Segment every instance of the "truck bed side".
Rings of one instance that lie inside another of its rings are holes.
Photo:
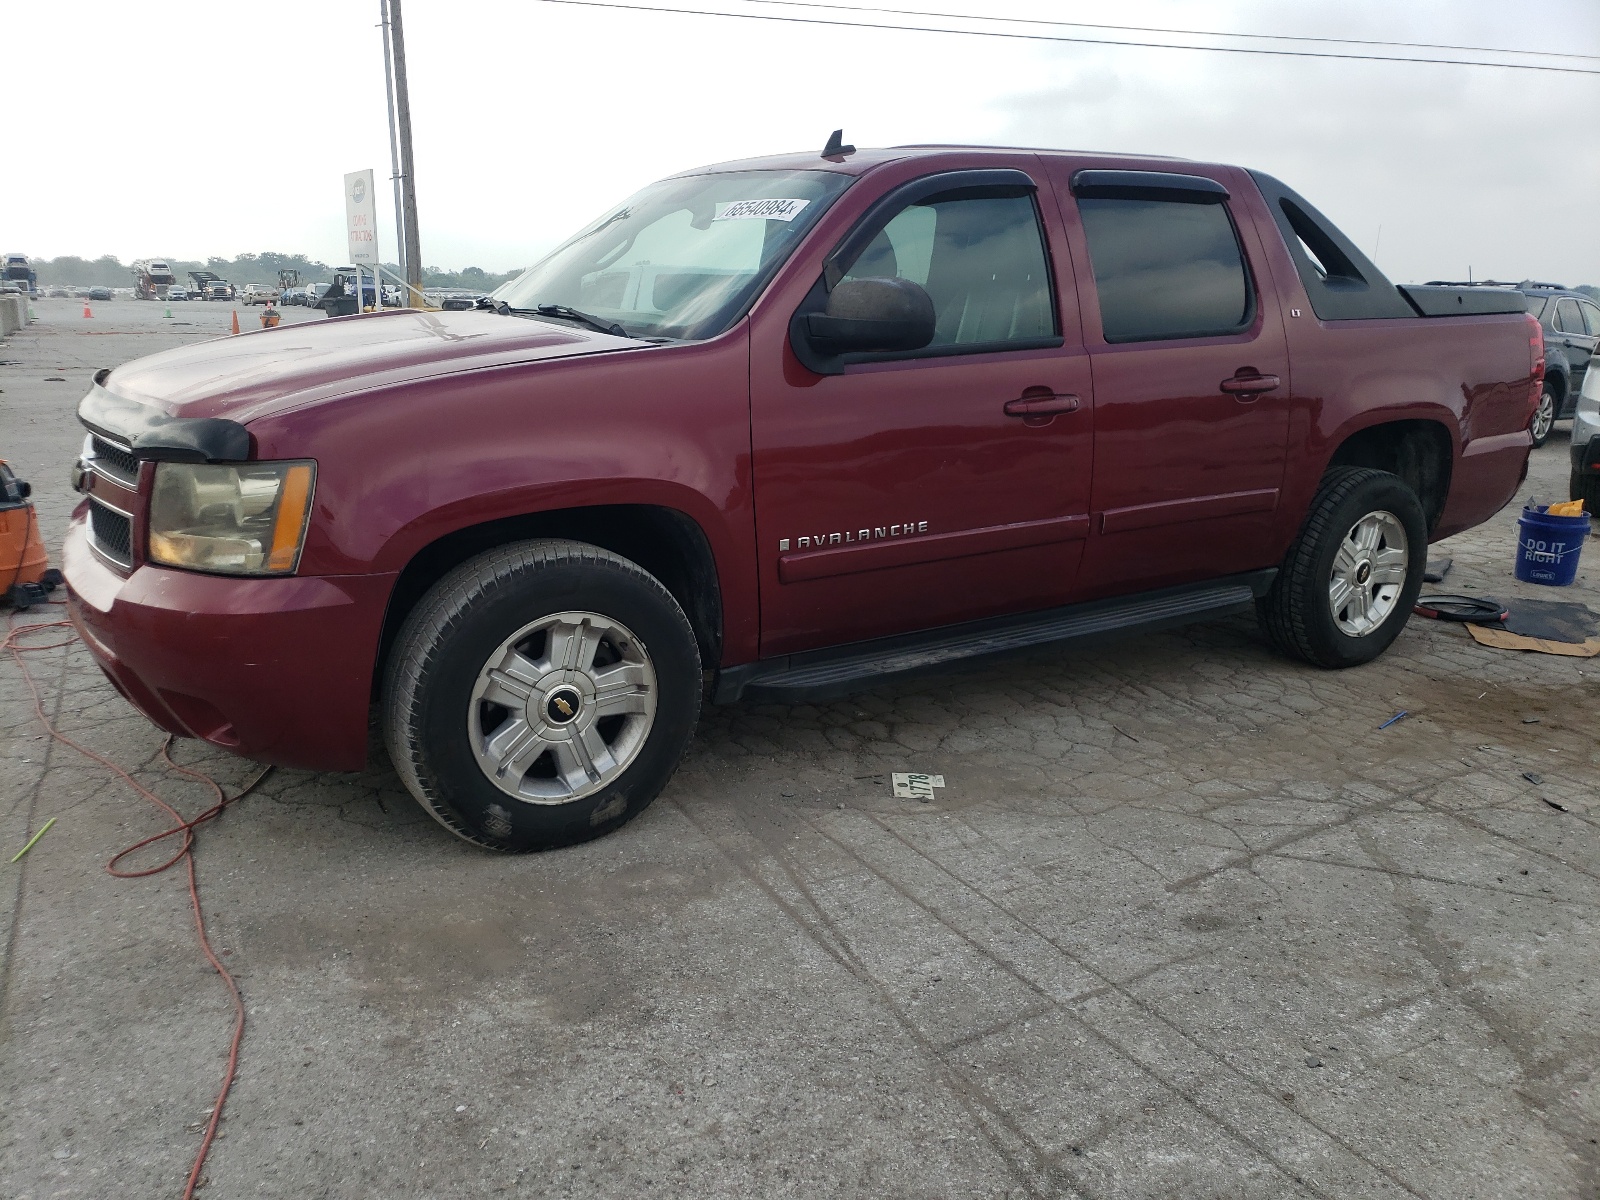
[[[1268,264],[1287,329],[1293,393],[1285,487],[1278,538],[1287,551],[1329,464],[1342,461],[1394,470],[1420,491],[1434,541],[1483,522],[1508,502],[1524,476],[1531,439],[1526,431],[1541,372],[1537,327],[1517,300],[1478,299],[1473,306],[1517,309],[1468,315],[1421,316],[1422,307],[1449,314],[1449,298],[1429,295],[1419,305],[1393,284],[1315,209],[1272,178],[1251,172],[1258,186],[1245,191],[1267,248]]]

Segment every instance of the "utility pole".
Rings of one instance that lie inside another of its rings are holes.
[[[403,262],[410,294],[409,301],[411,307],[422,307],[422,299],[420,291],[422,258],[420,254],[415,190],[408,88],[406,69],[401,0],[388,0],[390,20],[396,108],[400,152]]]
[[[406,278],[406,257],[400,163],[396,128],[395,105],[389,13],[389,0],[379,0],[384,49],[386,88],[386,106],[388,118],[391,154],[391,169],[397,250],[397,258],[402,278]]]

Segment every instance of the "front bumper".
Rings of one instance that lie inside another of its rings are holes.
[[[357,770],[365,765],[370,695],[379,637],[395,575],[265,578],[230,578],[144,565],[124,577],[89,549],[85,504],[75,512],[61,556],[72,623],[117,690],[157,726],[265,762],[317,770]]]

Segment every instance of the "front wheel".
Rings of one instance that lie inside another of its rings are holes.
[[[441,580],[408,616],[386,667],[383,706],[385,742],[401,779],[426,810],[458,837],[493,850],[524,852],[574,844],[611,832],[646,808],[672,776],[696,725],[701,697],[701,667],[697,643],[684,613],[667,589],[638,565],[600,548],[575,542],[540,539],[501,547],[466,562]]]
[[[1543,446],[1549,438],[1556,420],[1556,398],[1550,384],[1546,382],[1536,409],[1530,421],[1529,429],[1534,449]]]
[[[1258,617],[1273,644],[1282,652],[1330,669],[1368,663],[1386,650],[1405,626],[1421,588],[1426,561],[1427,527],[1421,504],[1413,491],[1395,475],[1365,468],[1337,467],[1326,474],[1299,537],[1290,550],[1269,593],[1257,602]]]

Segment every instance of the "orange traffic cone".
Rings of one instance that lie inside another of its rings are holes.
[[[232,334],[236,335],[240,333],[240,329],[237,311],[235,308],[232,317],[232,326],[231,330]]]
[[[91,318],[93,315],[88,301],[86,299],[82,314],[84,318]]]

